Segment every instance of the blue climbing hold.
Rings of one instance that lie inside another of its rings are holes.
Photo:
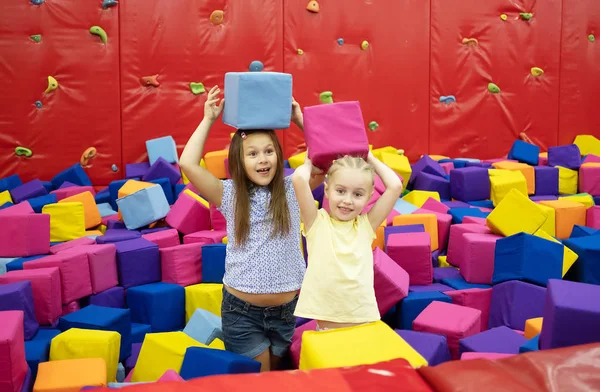
[[[114,164],[111,166],[111,170],[114,172],[117,172],[118,170],[118,168],[116,164]]]
[[[343,38],[339,38],[338,37],[337,42],[340,46],[344,45],[344,40]]]
[[[31,3],[35,5],[40,5],[46,1],[44,0],[31,0]]]
[[[113,6],[115,6],[119,3],[115,0],[103,0],[102,7],[104,9],[106,9]]]
[[[252,72],[259,72],[263,70],[264,68],[264,67],[263,63],[257,60],[253,61],[252,61],[249,67],[249,70]]]
[[[36,107],[41,109],[43,105],[41,101],[40,102],[39,100],[35,102],[35,105]]]
[[[456,101],[455,97],[452,95],[448,95],[450,96],[440,96],[440,102],[447,104],[447,105],[453,102],[455,103]]]

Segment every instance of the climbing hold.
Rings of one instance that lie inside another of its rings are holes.
[[[507,15],[505,14],[501,14],[500,18],[504,21],[508,20],[507,19]]]
[[[35,34],[37,35],[32,35],[31,34],[30,39],[33,41],[37,43],[41,42],[41,38],[42,38],[40,34]]]
[[[23,147],[20,146],[15,148],[15,153],[18,157],[19,156],[31,157],[33,153],[32,152],[30,149]]]
[[[333,103],[333,93],[330,91],[325,91],[321,93],[320,93],[319,97],[321,102],[325,104]]]
[[[106,9],[110,7],[115,6],[118,4],[118,1],[114,0],[103,0],[102,7],[104,9]]]
[[[340,46],[344,45],[344,40],[343,38],[339,38],[338,37],[337,42]]]
[[[38,100],[38,101],[35,102],[35,106],[39,109],[41,109],[43,106],[42,102]]]
[[[155,75],[142,77],[141,76],[140,81],[143,86],[150,86],[159,87],[160,84],[157,79],[158,78],[158,74]]]
[[[500,92],[500,88],[495,84],[493,83],[489,83],[488,86],[488,90],[492,93],[498,93]]]
[[[544,73],[543,69],[542,69],[538,67],[532,67],[531,70],[531,74],[534,76],[540,76]]]
[[[314,0],[312,0],[307,4],[306,9],[309,11],[314,13],[318,13],[320,11],[320,7],[318,2]]]
[[[47,89],[43,92],[48,93],[55,90],[58,86],[58,82],[57,81],[54,77],[50,76],[47,77],[48,81],[48,84]]]
[[[102,42],[106,44],[108,39],[106,32],[100,27],[98,26],[94,26],[89,29],[91,34],[97,35],[101,38]]]
[[[397,150],[398,154],[399,155],[403,156],[405,152],[403,149],[399,149]]]
[[[46,1],[44,0],[31,0],[31,3],[35,5],[40,5]]]
[[[588,36],[588,40],[591,42],[594,42],[595,40],[595,36],[593,34],[589,34]]]
[[[304,53],[305,52],[301,49],[297,49],[298,56],[299,55],[303,55]]]
[[[249,67],[249,70],[252,72],[259,72],[263,70],[264,69],[264,65],[260,61],[256,60],[254,61],[252,61]]]
[[[216,10],[212,12],[210,16],[210,20],[212,24],[217,25],[222,24],[224,19],[224,12],[221,10]]]
[[[117,172],[118,170],[118,168],[116,164],[112,164],[111,169],[113,172]]]
[[[456,102],[455,96],[451,95],[447,96],[440,96],[439,101],[440,99],[440,102],[447,104],[447,105],[453,102]]]
[[[372,121],[368,124],[368,126],[371,131],[375,131],[379,126],[378,122]]]
[[[191,82],[190,84],[190,88],[193,94],[196,95],[203,93],[206,91],[204,86],[203,83],[199,82]]]
[[[362,50],[366,50],[369,46],[369,42],[365,40],[361,44],[361,48]]]
[[[522,19],[525,20],[530,20],[532,17],[533,16],[532,13],[525,13],[523,12],[519,14]]]
[[[90,147],[84,151],[80,158],[80,164],[84,167],[90,167],[90,160],[91,160],[96,157],[97,150],[93,147]]]
[[[474,38],[463,38],[462,43],[462,44],[471,46],[475,46],[478,45],[478,40]]]

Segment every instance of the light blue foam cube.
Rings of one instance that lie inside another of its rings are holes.
[[[170,209],[167,199],[161,186],[156,185],[148,188],[142,189],[132,194],[116,200],[117,205],[121,212],[126,228],[131,230],[135,230],[166,217]]]
[[[225,105],[222,118],[224,123],[237,129],[284,129],[289,128],[292,108],[292,74],[273,72],[231,72],[225,74],[224,91]]]
[[[16,258],[0,258],[0,275],[2,275],[6,273],[7,271],[7,264],[8,264],[18,259]]]
[[[170,163],[178,163],[178,157],[176,145],[174,138],[171,136],[166,136],[158,138],[149,140],[146,141],[146,147],[149,159],[150,165],[153,165],[159,157],[161,157]]]
[[[395,204],[393,208],[395,211],[401,214],[411,214],[415,211],[419,209],[420,208],[402,199],[398,199]]]
[[[109,204],[111,203],[99,203],[101,204],[97,204],[98,209],[102,218],[113,215],[117,214],[118,212],[113,210],[111,205]]]
[[[216,338],[224,340],[222,329],[221,318],[218,316],[204,309],[198,308],[194,312],[184,329],[183,332],[190,337],[203,344],[208,345]]]

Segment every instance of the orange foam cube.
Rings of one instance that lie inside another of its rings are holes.
[[[227,171],[225,165],[225,161],[228,157],[228,150],[217,150],[205,154],[204,158],[206,166],[206,169],[219,179],[223,179],[227,178]]]
[[[426,232],[430,234],[431,240],[431,250],[433,251],[437,250],[439,246],[438,239],[438,229],[437,218],[435,214],[409,214],[407,215],[403,215],[395,216],[392,221],[394,226],[399,226],[419,224],[423,224]]]
[[[555,234],[557,239],[566,239],[570,237],[574,225],[579,225],[586,226],[586,208],[583,204],[562,199],[564,200],[554,200],[540,201],[540,205],[545,205],[554,209],[555,211]]]
[[[94,197],[90,191],[86,191],[63,199],[57,202],[59,203],[70,202],[82,202],[84,211],[85,224],[86,230],[97,226],[101,224],[102,220],[100,212],[98,208]]]
[[[522,163],[507,161],[502,161],[491,164],[497,169],[515,171],[520,171],[524,176],[526,180],[528,194],[532,195],[535,194],[535,172],[534,167],[526,164]]]
[[[37,375],[33,389],[33,392],[79,392],[83,386],[94,386],[101,387],[106,386],[106,364],[104,359],[100,358],[85,358],[81,359],[58,360],[43,362],[39,363]]]

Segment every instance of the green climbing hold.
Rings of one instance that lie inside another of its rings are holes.
[[[32,35],[31,34],[30,39],[33,41],[38,43],[41,42],[41,38],[42,40],[41,34],[35,34],[37,35]]]
[[[590,42],[594,42],[595,40],[595,36],[593,34],[589,34],[591,35],[588,35],[588,39]]]
[[[108,39],[106,32],[101,27],[97,26],[93,26],[89,30],[91,34],[97,35],[101,38],[102,42],[106,44]]]
[[[333,103],[333,93],[330,91],[325,91],[321,93],[319,97],[321,102],[325,104]]]
[[[520,17],[524,20],[530,20],[532,18],[533,14],[531,13],[526,13],[522,12],[521,14],[520,12]]]
[[[204,86],[203,83],[199,82],[191,82],[190,84],[190,88],[193,94],[196,95],[203,93],[206,91]]]
[[[368,124],[368,126],[371,131],[375,131],[379,126],[378,122],[372,121]]]
[[[30,149],[23,147],[20,146],[15,148],[15,153],[18,157],[19,156],[31,157],[33,153],[32,152]]]
[[[488,90],[492,93],[498,93],[500,92],[500,88],[495,84],[493,83],[489,83],[488,86]]]

